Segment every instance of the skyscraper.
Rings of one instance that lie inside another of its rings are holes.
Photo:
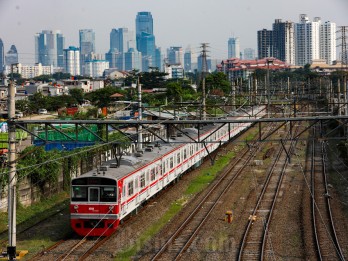
[[[140,41],[141,33],[144,32],[153,35],[153,20],[151,12],[138,12],[137,16],[136,17],[136,42],[137,48],[140,52]]]
[[[233,37],[228,40],[228,58],[240,58],[240,42],[239,37]]]
[[[294,23],[289,21],[284,22],[283,23],[281,19],[276,19],[274,23],[273,24],[273,56],[276,58],[289,64],[295,64],[295,51],[294,28]]]
[[[257,35],[258,55],[258,59],[262,59],[268,57],[272,57],[273,55],[273,31],[271,30],[264,29],[262,30],[257,31]]]
[[[142,60],[143,58],[142,67],[143,71],[147,71],[150,66],[156,65],[156,52],[155,37],[153,33],[153,20],[152,16],[150,12],[139,12],[136,17],[136,42],[137,50],[142,53]]]
[[[15,45],[11,45],[10,50],[6,53],[5,58],[5,64],[9,66],[12,66],[10,65],[14,64],[18,63],[18,53]]]
[[[168,63],[172,65],[174,64],[178,64],[183,65],[184,63],[183,50],[181,46],[179,47],[173,46],[175,47],[170,47],[167,51]]]
[[[296,58],[296,65],[302,66],[306,64],[310,63],[314,60],[320,58],[320,24],[321,22],[319,17],[315,17],[313,22],[309,21],[309,19],[306,14],[300,14],[300,22],[295,24],[295,36],[296,42],[295,40]]]
[[[95,32],[91,29],[80,29],[79,32],[80,55],[80,69],[82,74],[84,73],[84,69],[85,61],[93,59],[93,57],[92,57],[95,52]]]
[[[40,63],[45,66],[52,65],[56,67],[63,67],[63,55],[64,43],[65,39],[59,30],[54,31],[50,30],[43,30],[42,33],[35,34],[36,63]]]
[[[80,53],[79,48],[71,46],[67,49],[64,49],[63,51],[64,55],[63,59],[64,67],[63,65],[65,73],[69,73],[73,76],[80,75]]]
[[[132,48],[130,48],[125,54],[125,70],[129,71],[133,70],[137,70],[142,71],[142,54],[134,49]]]
[[[337,59],[336,56],[336,24],[332,22],[328,21],[320,25],[320,59],[325,59],[327,64],[331,64]]]
[[[4,47],[2,39],[0,37],[0,73],[2,73],[4,68],[4,55],[5,57],[4,52]]]
[[[120,28],[118,29],[112,29],[111,33],[110,34],[110,50],[117,49],[120,53],[124,53],[128,51],[130,47],[131,48],[135,48],[135,44],[134,35],[133,31],[129,31],[128,28]]]

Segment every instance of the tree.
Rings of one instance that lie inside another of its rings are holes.
[[[74,99],[75,99],[77,104],[82,104],[84,101],[84,93],[82,89],[70,89],[69,91],[69,95]]]
[[[206,86],[207,90],[212,90],[217,89],[222,91],[225,93],[229,93],[231,89],[230,84],[225,73],[221,72],[216,72],[206,76]]]
[[[168,99],[174,101],[174,102],[178,102],[182,100],[182,97],[183,93],[182,86],[178,83],[174,82],[170,82],[166,84],[167,91],[166,92]]]
[[[84,95],[89,100],[90,100],[93,105],[99,108],[108,107],[112,101],[112,99],[110,96],[115,93],[117,89],[114,87],[105,87],[105,88],[94,91]]]

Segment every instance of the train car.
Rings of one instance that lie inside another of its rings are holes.
[[[216,124],[212,125],[204,125],[202,129],[190,128],[183,129],[176,137],[171,136],[172,142],[168,143],[158,140],[151,143],[139,154],[122,156],[120,165],[113,159],[106,161],[97,170],[91,171],[73,179],[71,183],[71,200],[70,204],[71,226],[78,235],[85,236],[109,236],[116,230],[121,220],[131,213],[135,211],[145,202],[191,168],[198,166],[207,155],[215,150],[222,144],[229,141],[233,137],[250,127],[251,123],[228,123],[221,127]],[[254,118],[261,118],[264,114],[264,106],[260,106],[252,112]],[[196,142],[199,136],[200,141],[205,141],[205,146],[201,143]],[[245,119],[244,115],[233,119]]]

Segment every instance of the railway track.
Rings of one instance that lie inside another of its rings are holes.
[[[323,142],[318,142],[312,141],[311,170],[311,204],[313,233],[316,256],[318,260],[345,260],[337,235],[334,220],[331,209],[330,198],[331,197],[329,193],[326,165],[326,144]]]
[[[228,168],[217,181],[206,193],[203,199],[199,202],[191,213],[181,224],[178,228],[164,243],[153,256],[150,260],[156,260],[160,259],[167,260],[179,260],[185,252],[189,250],[191,244],[196,237],[199,231],[203,226],[210,214],[220,201],[226,192],[249,164],[248,164],[254,157],[261,147],[255,145],[255,139],[254,141],[254,145],[249,145],[249,150],[245,149],[239,159],[232,164]],[[272,132],[272,124],[267,126]],[[230,176],[233,171],[234,175]]]
[[[267,261],[272,255],[272,251],[267,251],[267,259],[265,255],[268,241],[268,248],[271,249],[271,242],[268,237],[270,224],[272,216],[281,187],[286,168],[289,162],[287,155],[291,153],[297,141],[291,141],[288,146],[283,145],[278,151],[275,160],[274,160],[266,178],[256,204],[253,210],[243,234],[237,259],[240,260],[264,260],[264,257]],[[295,134],[299,129],[298,125]],[[291,134],[289,131],[288,138]]]

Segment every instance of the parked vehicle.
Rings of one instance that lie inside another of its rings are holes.
[[[47,114],[47,110],[45,109],[39,109],[38,112],[40,114]]]

